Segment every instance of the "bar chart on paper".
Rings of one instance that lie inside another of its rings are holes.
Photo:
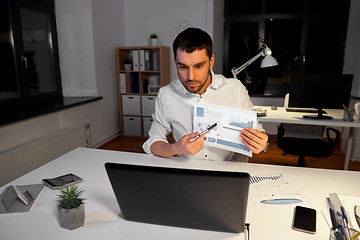
[[[252,152],[242,143],[240,135],[241,130],[247,127],[255,128],[256,119],[256,112],[235,108],[228,107],[205,103],[196,103],[194,109],[194,131],[198,131],[201,132],[214,123],[218,123],[216,127],[207,133],[204,144],[210,146],[220,148],[231,151],[240,153],[252,157]]]

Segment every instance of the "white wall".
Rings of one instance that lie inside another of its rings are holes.
[[[185,19],[189,20],[194,27],[198,27],[206,31],[211,35],[213,34],[213,0],[199,0],[195,1],[191,0],[153,0],[149,1],[139,0],[124,0],[125,12],[125,46],[149,46],[149,35],[154,32],[157,33],[159,45],[169,46],[171,48],[173,41],[177,34],[176,30],[176,26],[179,21]],[[173,54],[170,55],[171,61],[171,80],[177,79],[177,74],[175,66],[173,63]]]

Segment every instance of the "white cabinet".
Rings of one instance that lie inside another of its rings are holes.
[[[152,116],[155,110],[155,104],[156,96],[143,96],[141,97],[142,115],[145,116]]]
[[[129,136],[138,136],[138,137],[142,136],[141,131],[141,121],[140,117],[123,117],[124,131],[124,135]]]

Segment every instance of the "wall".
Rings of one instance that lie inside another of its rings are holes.
[[[195,1],[191,0],[153,0],[149,1],[139,0],[124,0],[125,12],[125,46],[149,46],[149,35],[154,32],[157,33],[159,45],[163,45],[171,47],[173,41],[177,34],[176,28],[177,24],[180,20],[186,19],[190,21],[194,27],[198,27],[206,31],[211,35],[213,35],[213,0],[199,0]],[[177,79],[177,74],[175,66],[173,63],[173,56],[171,53],[171,80]]]

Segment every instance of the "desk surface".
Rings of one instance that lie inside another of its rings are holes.
[[[285,123],[304,124],[309,125],[319,125],[339,127],[360,127],[360,120],[356,119],[352,122],[346,121],[343,120],[344,110],[340,109],[324,109],[328,113],[325,115],[329,115],[334,118],[329,120],[325,119],[317,120],[307,119],[303,118],[303,115],[317,115],[313,113],[293,112],[287,112],[284,107],[277,107],[277,110],[273,110],[268,106],[254,106],[254,108],[260,108],[267,111],[267,115],[263,117],[258,118],[259,122],[263,122],[278,123],[282,122]]]
[[[45,187],[30,212],[25,213],[5,214],[0,214],[0,239],[4,240],[13,239],[26,239],[38,236],[42,239],[137,239],[205,239],[209,240],[216,239],[245,239],[244,234],[237,234],[214,232],[162,226],[132,222],[124,220],[118,216],[120,210],[118,206],[104,167],[104,162],[118,162],[157,166],[165,166],[181,168],[208,169],[231,171],[245,171],[251,174],[257,173],[282,173],[298,190],[312,201],[314,207],[318,210],[317,221],[318,226],[316,236],[292,230],[291,225],[294,205],[280,205],[260,208],[249,200],[247,215],[247,221],[251,224],[250,229],[251,239],[328,239],[329,229],[320,209],[327,209],[326,197],[332,192],[360,196],[360,189],[358,185],[360,178],[360,172],[356,172],[333,170],[326,170],[278,166],[271,165],[199,160],[188,160],[180,158],[172,158],[168,159],[142,154],[82,148],[78,148],[17,179],[9,184],[18,185],[40,183],[42,178],[48,178],[72,172],[84,178],[84,182],[79,185],[85,190],[84,195],[87,199],[85,204],[86,218],[84,226],[71,231],[60,228],[56,208],[56,196],[59,192]],[[1,191],[7,186],[2,186]]]

